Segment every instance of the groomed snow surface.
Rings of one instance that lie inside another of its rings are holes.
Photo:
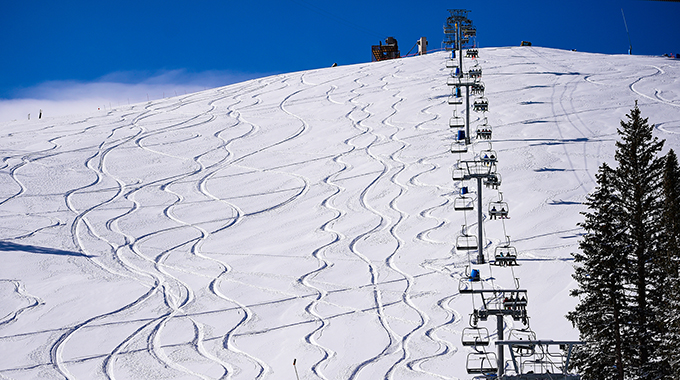
[[[448,151],[454,136],[447,124],[454,107],[448,104],[446,53],[418,57],[285,74],[88,115],[5,123],[1,125],[0,206],[0,377],[12,379],[295,379],[297,369],[300,379],[466,379],[465,360],[468,351],[459,340],[473,307],[471,297],[457,292],[469,256],[453,247],[464,223],[476,230],[476,214],[452,210],[461,184],[451,180],[451,168],[458,157]],[[578,339],[578,334],[563,316],[577,303],[567,292],[574,287],[571,252],[577,251],[585,195],[595,187],[595,174],[601,162],[613,163],[617,127],[636,101],[668,149],[680,147],[680,62],[660,57],[602,55],[532,47],[479,49],[483,77],[504,199],[510,206],[510,220],[485,220],[487,255],[504,239],[503,223],[520,255],[514,273],[528,291],[531,326],[540,339]],[[484,266],[481,274],[489,286],[512,287],[510,269]],[[484,188],[484,207],[499,194]],[[522,325],[506,318],[506,330]],[[495,320],[485,324],[493,333]]]

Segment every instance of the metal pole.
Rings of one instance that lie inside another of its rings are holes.
[[[457,42],[458,46],[459,66],[460,70],[459,71],[459,78],[462,78],[463,74],[463,70],[462,49],[462,37],[461,22],[460,20],[457,24]]]
[[[470,85],[466,86],[466,144],[471,144],[470,129],[470,105],[469,101],[470,97]]]
[[[503,345],[497,344],[497,349],[498,351],[497,356],[498,378],[502,377],[504,373],[504,350]],[[503,315],[497,315],[497,329],[498,341],[504,341],[503,332],[504,325],[503,320]]]
[[[484,246],[483,241],[483,225],[482,202],[482,177],[477,177],[478,185],[478,208],[477,206],[478,212],[478,253],[477,264],[485,264],[485,259],[483,249]]]

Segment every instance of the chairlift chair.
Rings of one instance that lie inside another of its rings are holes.
[[[468,147],[464,138],[461,140],[457,140],[453,142],[452,141],[451,147],[450,149],[451,153],[465,153],[468,151]],[[459,180],[461,180],[465,177],[460,176]],[[456,180],[455,177],[454,180]]]
[[[526,328],[518,329],[510,329],[507,340],[514,340],[519,341],[523,340],[528,341],[536,341],[536,333],[527,326]],[[528,343],[517,345],[513,344],[512,349],[517,356],[525,357],[534,355],[536,346],[533,344]]]
[[[503,219],[508,218],[509,208],[508,203],[503,201],[502,193],[499,192],[499,201],[489,202],[489,215],[491,219],[495,219],[499,218]]]
[[[462,104],[463,100],[461,93],[460,87],[456,87],[455,89],[454,87],[452,94],[449,96],[448,100],[448,104],[453,105],[458,105]]]
[[[447,79],[447,85],[450,86],[454,86],[457,88],[462,87],[460,86],[464,83],[460,80],[462,79],[455,76],[449,76]]]
[[[458,67],[457,61],[453,58],[446,61],[446,68],[451,69]]]
[[[473,95],[479,96],[483,96],[485,91],[485,86],[483,82],[479,81],[472,83],[470,87],[470,94]]]
[[[466,179],[467,171],[463,168],[453,168],[452,171],[452,179],[455,181],[461,181]]]
[[[457,237],[456,242],[456,248],[463,251],[474,250],[478,248],[476,236],[469,235],[464,233]],[[463,230],[465,230],[465,226],[463,226]]]
[[[473,352],[469,353],[467,357],[466,368],[468,374],[490,374],[498,372],[497,359],[495,353],[491,352]]]
[[[489,336],[489,332],[487,328],[483,327],[467,327],[463,329],[461,338],[463,346],[488,346],[490,341]]]
[[[486,177],[485,177],[483,181],[484,185],[488,188],[497,189],[501,185],[502,179],[500,173],[491,173]]]
[[[486,149],[481,151],[480,150],[479,157],[480,161],[484,162],[484,163],[489,165],[494,164],[496,163],[498,158],[497,154],[494,150],[490,149]]]
[[[515,247],[509,245],[509,240],[507,243],[496,247],[494,253],[495,260],[490,264],[498,266],[518,266],[517,260],[517,251]]]
[[[482,124],[484,125],[480,125],[477,127],[476,134],[478,139],[490,140],[492,137],[492,130],[490,126],[486,124]]]
[[[482,70],[481,67],[474,67],[470,69],[469,68],[468,75],[471,78],[481,78],[482,74]]]
[[[478,49],[468,49],[466,52],[466,57],[469,58],[478,58]]]
[[[465,121],[463,117],[458,115],[454,110],[453,116],[449,119],[449,127],[452,128],[464,128],[465,126]]]
[[[454,210],[459,211],[470,211],[474,210],[474,200],[471,196],[462,195],[457,197],[454,200]]]
[[[449,127],[452,128],[464,128],[465,126],[465,121],[463,117],[453,115],[449,120]]]
[[[503,219],[508,218],[508,206],[506,202],[502,202],[498,201],[499,202],[491,202],[489,205],[489,214],[492,220],[498,218]]]
[[[481,97],[476,99],[475,99],[473,103],[473,111],[480,112],[487,112],[488,110],[488,101],[485,97]]]

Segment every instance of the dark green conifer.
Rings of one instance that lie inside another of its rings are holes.
[[[680,346],[680,221],[680,170],[674,150],[670,150],[665,159],[663,179],[663,210],[661,222],[661,228],[660,265],[665,266],[666,270],[664,282],[661,286],[665,289],[662,302],[663,308],[662,328],[665,332],[660,349],[660,354],[663,364],[669,370],[665,375],[664,379],[676,379],[680,371],[680,357],[678,353]]]
[[[663,332],[659,330],[661,326],[658,322],[661,292],[658,285],[663,282],[663,269],[658,266],[659,235],[662,198],[661,184],[664,159],[657,156],[665,143],[652,136],[654,126],[648,124],[648,118],[642,118],[636,101],[635,106],[627,116],[628,121],[621,121],[618,131],[620,138],[616,143],[615,159],[618,163],[613,183],[616,193],[620,199],[621,216],[626,225],[626,232],[620,235],[623,249],[621,253],[627,257],[626,278],[626,290],[629,295],[628,309],[630,314],[630,340],[624,344],[625,355],[630,361],[631,376],[641,379],[658,379],[660,368],[657,352]]]
[[[615,173],[606,163],[601,166],[597,176],[598,186],[593,193],[589,194],[585,203],[590,211],[582,213],[585,217],[584,222],[579,224],[586,232],[579,244],[581,252],[574,254],[576,264],[574,277],[580,287],[571,291],[571,295],[579,297],[580,301],[575,310],[566,316],[580,332],[580,339],[587,343],[575,352],[573,363],[578,369],[583,378],[589,380],[624,379],[623,345],[625,332],[624,305],[626,304],[622,272],[625,267],[626,258],[623,254],[620,237],[625,227],[620,217],[619,200],[613,193],[612,179]]]
[[[588,212],[584,213],[585,221],[580,224],[586,232],[580,244],[581,253],[574,254],[576,265],[574,277],[580,286],[571,293],[581,299],[576,309],[567,316],[579,330],[581,338],[588,343],[576,353],[575,362],[584,379],[662,379],[669,374],[670,359],[665,359],[669,341],[665,326],[669,304],[668,287],[670,276],[678,271],[669,270],[668,258],[674,248],[666,245],[664,236],[676,227],[670,222],[664,222],[664,200],[676,195],[666,195],[662,184],[664,176],[664,162],[667,166],[671,160],[658,157],[664,143],[652,135],[654,125],[648,125],[648,118],[642,118],[637,102],[625,121],[621,121],[615,156],[618,165],[614,170],[603,164],[597,177],[598,187],[587,199]],[[677,218],[679,214],[675,211],[672,217]]]

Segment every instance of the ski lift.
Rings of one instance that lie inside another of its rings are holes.
[[[473,105],[473,111],[480,112],[487,112],[488,110],[488,101],[485,97],[481,97],[476,99],[475,98]]]
[[[488,374],[495,373],[498,371],[496,355],[492,352],[479,352],[475,352],[469,353],[467,357],[466,368],[468,374]]]
[[[459,211],[470,211],[474,210],[474,200],[471,196],[462,195],[457,197],[454,200],[454,210]]]
[[[485,122],[477,126],[476,134],[478,139],[481,139],[490,140],[492,136],[492,130],[491,126],[486,123],[486,119],[485,117]]]
[[[517,251],[515,247],[509,245],[509,240],[508,243],[496,247],[494,253],[495,261],[490,264],[500,266],[518,266],[517,260]]]
[[[510,297],[505,297],[503,300],[503,305],[504,309],[509,310],[526,310],[528,303],[526,296],[526,294],[520,296],[519,291],[515,294],[511,293]]]
[[[452,95],[449,96],[448,100],[448,104],[453,105],[458,105],[462,104],[463,100],[463,99],[461,95],[461,91],[460,87],[457,87],[453,89]]]
[[[488,165],[495,164],[497,161],[497,155],[495,151],[491,149],[486,149],[479,152],[479,159],[484,163]]]
[[[473,66],[468,72],[468,76],[471,78],[481,78],[482,74],[482,70],[480,66],[479,68],[478,65]]]
[[[462,342],[463,346],[488,346],[490,341],[488,329],[484,327],[473,326],[464,328],[462,332]]]
[[[468,149],[467,146],[465,139],[461,140],[458,140],[453,142],[450,149],[451,153],[466,153]],[[462,176],[459,180],[460,180],[464,179],[463,178]],[[456,180],[455,177],[454,180]]]
[[[455,181],[460,181],[465,180],[467,173],[466,169],[456,167],[452,169],[452,179]]]
[[[469,58],[478,58],[478,49],[468,49],[466,52],[466,57]]]
[[[459,250],[474,250],[478,248],[477,242],[477,238],[475,236],[469,235],[465,232],[467,227],[464,225],[462,227],[461,235],[457,237],[456,242],[456,248]]]
[[[477,243],[477,239],[475,236],[467,235],[462,235],[457,237],[456,244],[456,248],[459,250],[475,250],[478,248]]]
[[[472,83],[470,86],[470,94],[473,95],[477,95],[482,96],[484,95],[485,87],[484,83],[480,81],[479,81]]]
[[[459,78],[456,76],[449,76],[447,79],[447,85],[450,86],[455,86],[456,88],[461,87],[462,83],[461,78]]]
[[[519,341],[523,340],[527,341],[527,344],[514,344],[511,346],[516,356],[525,357],[534,355],[536,346],[528,342],[532,341],[536,341],[536,334],[531,330],[527,327],[523,329],[511,329],[507,340],[514,340]]]
[[[453,116],[449,119],[449,127],[452,128],[464,128],[465,126],[465,121],[463,117],[462,116],[458,116],[454,110]]]
[[[456,68],[458,67],[457,62],[455,59],[456,58],[452,58],[446,61],[446,68],[451,69]]]
[[[502,179],[500,173],[490,173],[489,175],[485,177],[483,181],[484,185],[488,188],[497,189],[501,185]]]
[[[495,219],[499,218],[504,219],[508,218],[509,207],[507,203],[503,201],[502,193],[499,192],[499,201],[489,202],[489,214],[491,219]]]

